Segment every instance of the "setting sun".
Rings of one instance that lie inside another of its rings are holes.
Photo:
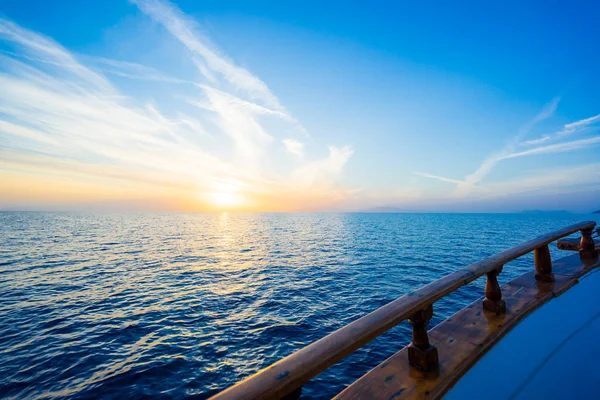
[[[242,197],[239,193],[233,192],[214,192],[210,194],[210,199],[212,204],[219,208],[236,207],[242,206],[244,202]]]

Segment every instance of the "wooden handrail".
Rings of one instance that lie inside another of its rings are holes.
[[[508,262],[537,249],[547,248],[547,244],[579,231],[593,229],[596,224],[593,220],[575,224],[537,238],[486,258],[448,275],[399,298],[360,318],[317,341],[299,350],[216,395],[212,399],[216,400],[233,399],[277,399],[293,393],[298,394],[301,386],[326,369],[385,332],[406,319],[428,310],[433,303],[448,294],[488,273],[498,270]],[[548,276],[544,269],[548,266],[541,266],[541,280],[546,280]],[[544,250],[538,252],[545,255]]]

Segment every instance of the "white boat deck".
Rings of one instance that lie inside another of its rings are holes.
[[[443,397],[448,400],[479,399],[493,400],[498,399],[600,399],[600,317],[600,271],[593,271],[581,278],[579,283],[560,296],[549,301],[522,321],[502,339]]]

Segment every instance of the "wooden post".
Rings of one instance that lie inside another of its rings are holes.
[[[543,246],[535,249],[534,252],[534,262],[536,270],[535,279],[539,281],[546,282],[555,282],[554,275],[552,272],[552,263],[548,245]]]
[[[592,236],[593,228],[587,228],[581,230],[581,237],[579,249],[580,255],[584,257],[595,257],[599,255],[595,249],[595,244],[594,240]]]
[[[409,363],[413,366],[425,371],[436,369],[439,364],[438,353],[437,348],[429,343],[427,331],[427,325],[433,314],[433,306],[429,305],[426,309],[418,311],[411,316],[409,320],[413,327],[412,336],[412,341],[408,347],[408,353]]]
[[[487,279],[484,293],[486,297],[483,302],[483,308],[488,311],[493,312],[497,314],[502,314],[506,312],[506,305],[504,300],[502,300],[502,296],[501,289],[498,282],[497,277],[502,271],[503,267],[502,265],[496,269],[487,273]]]

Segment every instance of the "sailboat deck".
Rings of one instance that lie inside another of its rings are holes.
[[[559,297],[545,304],[520,323],[503,338],[465,374],[444,398],[449,400],[460,399],[478,399],[485,398],[490,400],[511,399],[580,399],[597,398],[600,391],[600,372],[596,361],[600,355],[600,344],[597,339],[600,333],[600,274],[596,269],[581,278],[580,283]]]
[[[579,278],[600,264],[598,259],[584,263],[577,254],[554,261],[555,282],[542,282],[536,281],[534,272],[527,273],[502,286],[503,298],[506,302],[506,314],[497,314],[483,309],[483,297],[428,332],[431,344],[437,347],[439,355],[439,369],[425,372],[411,366],[408,360],[408,348],[404,348],[359,379],[338,395],[335,399],[393,399],[436,398],[445,393],[475,363],[524,317],[543,304],[558,296],[577,283]],[[526,352],[515,357],[519,359],[528,357]],[[498,374],[505,376],[506,370],[497,370]]]

